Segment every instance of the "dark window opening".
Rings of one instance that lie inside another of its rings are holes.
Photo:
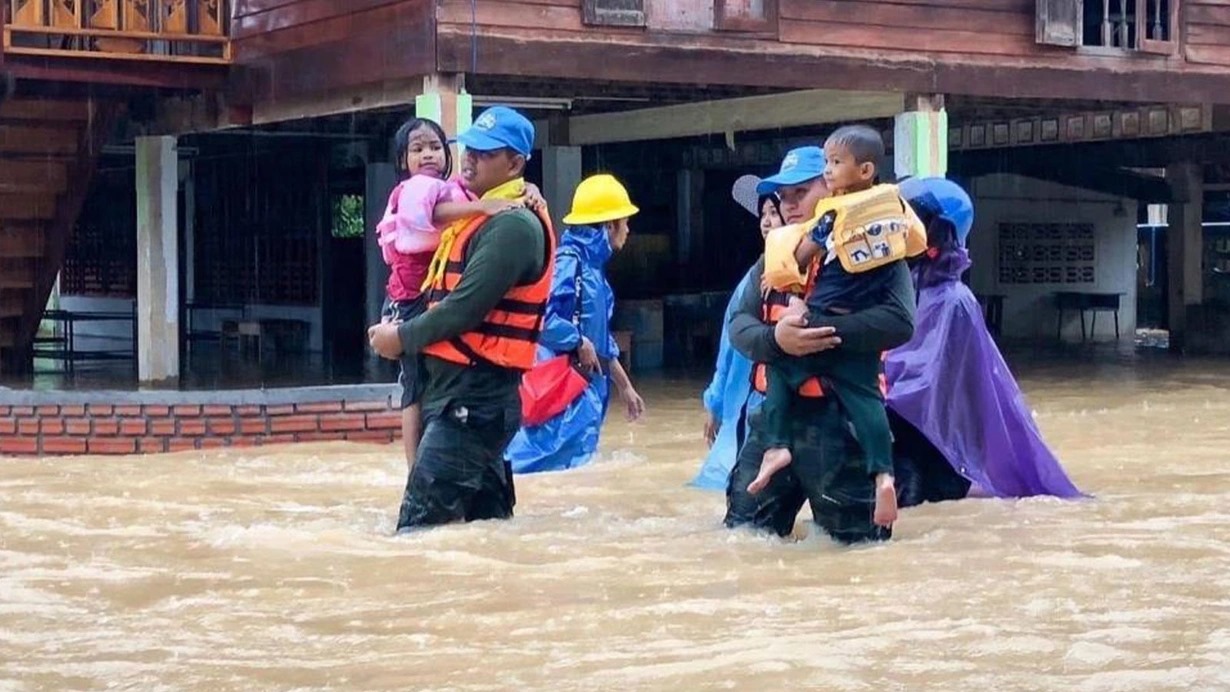
[[[1064,46],[1080,46],[1165,54],[1174,53],[1177,43],[1177,28],[1180,0],[1043,0],[1038,3],[1038,25],[1037,40],[1041,43]]]

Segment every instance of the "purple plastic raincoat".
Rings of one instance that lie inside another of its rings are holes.
[[[1069,498],[1082,496],[1046,445],[1015,380],[986,327],[980,305],[959,276],[971,265],[966,249],[949,247],[935,260],[925,260],[915,272],[918,301],[914,338],[889,354],[884,367],[890,387],[887,405],[928,439],[959,474],[996,498],[1047,495]]]

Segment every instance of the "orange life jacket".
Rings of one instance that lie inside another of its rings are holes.
[[[481,362],[509,369],[527,371],[532,368],[551,288],[556,240],[550,219],[540,211],[536,214],[543,225],[546,238],[543,272],[530,284],[513,286],[473,330],[447,340],[431,344],[422,353],[457,364],[472,366]],[[465,270],[468,245],[490,217],[482,214],[472,220],[459,232],[451,246],[443,274],[433,282],[428,297],[428,310],[432,309],[455,289]]]
[[[768,325],[773,326],[780,320],[788,305],[791,294],[770,289],[763,301],[762,308],[762,320]],[[812,377],[805,381],[797,393],[801,396],[807,398],[819,398],[825,396],[823,387],[818,377]],[[764,395],[767,391],[767,367],[765,363],[755,363],[752,374],[752,386],[758,392]]]
[[[765,324],[772,326],[777,324],[788,306],[791,294],[770,289],[762,302],[762,319]],[[811,377],[797,391],[798,395],[807,398],[819,398],[826,395],[819,377]],[[763,396],[767,391],[767,366],[763,363],[755,363],[752,373],[752,387]],[[820,263],[816,262],[809,273],[807,286],[804,293],[809,293],[819,273]],[[882,396],[887,396],[888,389],[886,377],[882,371],[879,376],[879,385]],[[881,361],[885,360],[887,351],[881,355]]]

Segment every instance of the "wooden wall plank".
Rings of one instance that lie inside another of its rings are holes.
[[[1230,46],[1230,26],[1220,26],[1205,24],[1199,24],[1195,25],[1189,24],[1186,38],[1189,45],[1194,44],[1216,46]]]
[[[561,32],[487,32],[478,34],[479,61],[485,74],[530,75],[547,78],[631,81],[652,80],[667,84],[757,85],[793,89],[833,89],[919,91],[1015,98],[1138,100],[1144,95],[1154,101],[1180,103],[1230,103],[1230,91],[1225,89],[1226,72],[1208,68],[1188,68],[1175,65],[1175,61],[1136,60],[1129,63],[1115,58],[1070,54],[1061,50],[1047,51],[1028,61],[1012,57],[947,53],[935,58],[918,51],[895,60],[870,60],[866,53],[822,52],[813,47],[783,46],[766,42],[764,49],[751,42],[752,50],[731,50],[728,42],[712,37],[665,37],[648,34],[631,39],[578,41]],[[471,33],[443,25],[437,38],[439,67],[444,71],[464,71],[470,63],[473,47]],[[1139,66],[1126,73],[1124,65]]]
[[[13,194],[9,193],[0,193],[0,216],[7,220],[21,221],[48,220],[54,217],[56,209],[56,198],[52,195],[40,195],[28,193]]]
[[[510,5],[541,6],[562,7],[575,9],[579,16],[582,11],[582,0],[495,0],[500,4]],[[471,5],[470,0],[438,0],[439,7],[464,8],[468,12]]]
[[[508,2],[501,0],[476,0],[474,15],[479,26],[493,26],[534,29],[570,30],[579,32],[593,30],[583,25],[581,13],[578,6],[571,6],[517,2]],[[472,22],[470,2],[444,2],[437,11],[437,22],[469,26]],[[604,27],[605,32],[611,27]]]
[[[106,60],[76,56],[54,57],[15,55],[9,54],[4,69],[17,79],[52,82],[104,84],[134,89],[165,88],[212,91],[220,90],[228,80],[227,67],[223,65],[174,62]]]
[[[767,51],[785,44],[801,46],[834,46],[883,54],[888,58],[960,60],[962,55],[981,60],[1026,59],[1039,69],[1089,63],[1092,70],[1114,70],[1119,80],[1129,79],[1123,72],[1175,73],[1175,62],[1097,60],[1035,42],[1037,0],[779,0],[779,42],[767,41],[760,37],[720,37],[726,46],[737,48],[763,46]],[[476,17],[480,30],[529,39],[557,35],[563,40],[588,39],[606,46],[613,41],[668,43],[679,41],[681,35],[639,30],[633,38],[585,27],[579,23],[579,0],[477,0]],[[1199,64],[1230,65],[1225,56],[1230,47],[1230,0],[1190,0],[1184,4],[1188,61]],[[440,0],[438,15],[440,34],[471,33],[471,0]],[[684,41],[698,40],[707,47],[720,36],[715,33],[692,34]],[[480,64],[486,72],[498,58],[480,52]],[[440,64],[456,62],[452,58],[441,55]],[[706,0],[679,0],[702,3]]]
[[[1191,0],[1182,7],[1186,21],[1186,32],[1184,38],[1184,53],[1188,62],[1195,64],[1230,66],[1230,0]]]
[[[63,155],[76,153],[78,146],[78,129],[74,127],[59,128],[42,126],[17,126],[1,125],[0,130],[0,152],[24,154]]]
[[[943,30],[955,30],[990,34],[1033,35],[1035,22],[1033,11],[1023,11],[1017,6],[996,8],[901,4],[885,2],[840,0],[811,0],[805,4],[791,6],[792,14],[782,16],[779,22],[788,23],[801,21],[897,28]]]
[[[1222,45],[1220,46],[1187,44],[1185,53],[1188,61],[1195,64],[1216,65],[1230,67],[1230,46]]]
[[[1207,3],[1191,4],[1186,7],[1187,24],[1208,24],[1222,26],[1230,26],[1230,0],[1227,0],[1225,5],[1215,5]]]
[[[385,34],[398,29],[410,33],[420,26],[397,26],[389,24],[405,19],[405,3],[382,6],[369,11],[341,15],[328,20],[291,26],[275,32],[259,33],[235,43],[234,50],[237,61],[242,65],[257,58],[340,41],[350,40],[357,43],[369,34],[378,33]]]
[[[825,0],[780,0],[779,27],[781,42],[888,50],[901,54],[932,50],[947,53],[1037,55],[1045,51],[1034,42],[1034,0]],[[603,41],[623,33],[646,35],[643,29],[619,30],[603,27],[601,31],[582,25],[578,0],[477,0],[473,9],[479,30],[557,32]],[[441,32],[471,31],[472,9],[470,0],[442,0],[436,13]],[[757,37],[720,35],[727,44],[745,46],[756,42]]]
[[[0,289],[29,289],[35,285],[36,269],[35,263],[27,259],[6,259],[0,258]]]
[[[58,121],[86,121],[89,116],[89,109],[88,102],[84,100],[60,100],[48,98],[25,98],[0,101],[0,117],[7,120]]]
[[[329,18],[320,19],[341,4],[327,0],[297,0],[290,5],[278,5],[271,12],[287,12],[286,17],[298,17],[304,22],[267,33],[258,33],[236,42],[235,55],[240,69],[232,79],[230,94],[249,103],[266,103],[308,95],[321,95],[360,85],[399,80],[436,71],[434,0],[355,0],[345,13],[334,12]],[[308,7],[317,7],[313,12],[300,11]]]
[[[905,27],[883,27],[811,22],[784,22],[779,25],[780,37],[783,43],[836,46],[864,49],[877,49],[897,53],[904,57],[919,57],[920,53],[1004,55],[1030,55],[1040,52],[1031,30],[1028,35],[987,34],[970,31],[951,31],[939,30],[919,31]]]
[[[269,11],[288,5],[295,4],[303,0],[233,0],[232,5],[232,17],[238,18]]]
[[[66,189],[67,179],[65,163],[52,160],[30,161],[17,160],[9,161],[5,160],[0,166],[0,192],[36,192],[40,190],[49,190],[58,194]]]
[[[22,294],[17,291],[0,291],[0,319],[4,319],[16,317],[20,317],[24,311],[24,300]]]
[[[236,16],[232,24],[232,36],[239,41],[254,36],[331,19],[357,15],[379,7],[398,3],[403,0],[347,0],[345,4],[330,0],[295,0],[291,2],[262,10]]]
[[[888,4],[935,9],[969,9],[1008,12],[1033,15],[1036,0],[856,0],[839,0],[839,4],[849,7],[847,11],[851,16],[856,16],[861,12],[866,11],[868,5],[884,5]],[[813,0],[779,0],[779,17],[784,18],[805,18],[805,14],[814,4]]]
[[[914,27],[933,26],[957,30],[980,31],[988,27],[1004,33],[1032,32],[1033,0],[895,0],[888,2],[873,0],[781,0],[779,14],[782,20],[834,21],[844,23]],[[518,27],[584,31],[595,33],[596,29],[585,27],[581,21],[580,0],[478,0],[474,9],[479,27]],[[441,0],[437,17],[442,25],[471,26],[472,10],[470,0]],[[533,23],[530,19],[543,19],[544,23]],[[603,27],[602,34],[611,28]]]
[[[784,42],[817,45],[837,45],[905,53],[937,49],[941,52],[992,55],[1035,56],[1053,54],[1030,39],[1034,33],[1036,0],[779,0],[779,12]],[[597,38],[596,31],[579,23],[579,0],[477,0],[476,24],[483,28],[573,31]],[[1205,23],[1230,25],[1230,0],[1193,0],[1186,10],[1196,26]],[[461,30],[471,26],[471,5],[469,0],[441,0],[437,17],[442,28]],[[1193,26],[1197,43],[1212,44],[1217,38],[1203,39],[1208,27]],[[865,27],[863,41],[853,27]],[[920,35],[919,29],[937,32],[934,36]],[[1001,41],[996,36],[1018,37]],[[969,50],[960,49],[965,41]],[[611,32],[604,28],[603,37]]]
[[[44,245],[44,237],[40,226],[35,222],[18,222],[10,220],[4,220],[0,226],[0,255],[12,258],[39,258],[43,255]]]

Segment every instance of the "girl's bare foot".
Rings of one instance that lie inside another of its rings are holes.
[[[790,465],[792,458],[791,450],[785,448],[770,448],[764,453],[758,475],[747,487],[747,491],[751,494],[757,494],[765,488],[774,474]]]
[[[898,508],[894,477],[890,474],[880,474],[876,479],[875,506],[873,520],[876,525],[887,527],[891,527],[898,517]]]

